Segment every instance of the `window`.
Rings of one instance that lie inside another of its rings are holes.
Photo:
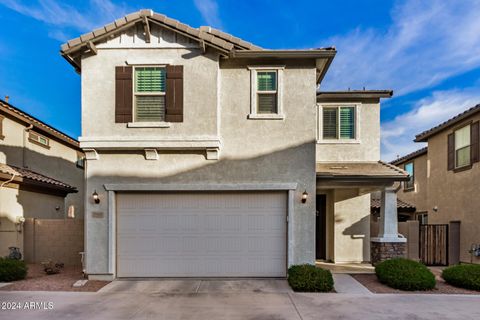
[[[409,162],[404,165],[404,170],[409,174],[410,178],[410,180],[404,182],[404,188],[405,190],[409,190],[414,189],[414,164],[413,162]]]
[[[262,71],[257,73],[257,114],[272,114],[277,113],[277,71]]]
[[[471,138],[470,129],[470,125],[468,125],[454,132],[455,148],[455,168],[459,168],[471,165],[471,149],[470,136]]]
[[[283,68],[285,66],[268,66],[264,67],[260,66],[248,66],[251,73],[251,109],[248,118],[251,119],[265,119],[280,120],[284,119],[282,107]]]
[[[3,140],[5,138],[3,134],[3,124],[4,116],[0,115],[0,140]]]
[[[337,107],[323,107],[323,139],[355,139],[355,107],[345,106],[341,106]]]
[[[31,131],[29,131],[29,141],[35,144],[48,148],[50,148],[49,145],[49,139],[35,132]]]
[[[77,153],[77,158],[76,165],[79,169],[80,168],[84,169],[85,167],[85,156],[83,154]]]
[[[417,220],[419,221],[420,225],[424,225],[428,224],[428,214],[426,213],[418,213],[417,216]]]
[[[165,107],[166,71],[164,67],[135,67],[134,88],[134,97],[135,101],[134,106],[134,121],[139,122],[161,122],[165,121]]]

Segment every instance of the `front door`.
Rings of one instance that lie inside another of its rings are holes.
[[[316,260],[326,260],[326,195],[316,195]]]

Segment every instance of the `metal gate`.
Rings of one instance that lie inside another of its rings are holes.
[[[420,259],[424,264],[434,266],[444,266],[448,265],[448,224],[424,224],[419,227],[420,232],[419,236],[420,248]]]

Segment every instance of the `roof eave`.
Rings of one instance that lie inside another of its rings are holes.
[[[332,49],[320,49],[318,50],[256,50],[234,51],[230,54],[230,58],[241,58],[245,59],[266,58],[274,58],[297,59],[301,59],[312,58],[316,59],[321,58],[328,58],[332,59],[336,56],[336,51]]]

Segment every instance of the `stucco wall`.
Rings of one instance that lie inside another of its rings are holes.
[[[65,207],[62,202],[61,213],[65,213],[64,209],[71,205],[75,206],[77,217],[83,217],[83,206],[84,170],[76,166],[79,152],[71,147],[52,138],[49,139],[50,149],[31,143],[28,139],[28,132],[25,133],[25,125],[6,117],[3,121],[3,128],[4,140],[0,140],[0,161],[14,166],[21,167],[25,166],[31,170],[66,183],[77,188],[79,193],[67,194]],[[63,218],[63,215],[59,215],[58,218]],[[25,143],[23,136],[26,135]]]
[[[99,50],[97,56],[84,59],[82,66],[83,127],[82,132],[83,137],[126,136],[135,139],[153,135],[158,138],[204,136],[218,135],[221,140],[220,157],[218,161],[206,160],[204,151],[159,150],[159,160],[146,161],[142,150],[122,151],[99,151],[99,160],[89,160],[87,164],[86,210],[87,238],[87,272],[91,274],[108,273],[108,197],[102,186],[107,183],[217,184],[222,183],[298,183],[294,203],[294,212],[290,222],[293,226],[293,257],[289,258],[295,263],[314,263],[314,199],[303,205],[299,200],[304,190],[315,195],[315,70],[314,61],[305,61],[295,64],[275,61],[275,65],[286,64],[284,75],[284,120],[247,120],[250,109],[250,74],[245,61],[219,63],[215,56],[208,54],[204,56],[186,49],[173,49],[151,50],[137,49],[133,50]],[[114,67],[129,59],[136,61],[159,61],[168,56],[172,64],[183,64],[185,86],[184,107],[185,117],[183,123],[172,124],[171,128],[139,129],[127,128],[125,124],[114,124]],[[94,205],[90,196],[95,189],[100,194],[101,204]]]
[[[334,219],[334,255],[333,259],[335,263],[356,262],[361,262],[370,261],[370,194],[361,195],[358,189],[336,189],[333,193],[333,197]]]
[[[398,197],[408,203],[416,206],[416,212],[429,212],[431,208],[427,204],[428,192],[427,181],[428,169],[427,160],[428,162],[427,153],[410,160],[406,161],[397,165],[399,167],[403,169],[406,163],[414,162],[414,177],[415,181],[414,184],[415,186],[413,190],[409,190],[405,191],[402,184],[402,187],[398,193]]]
[[[380,103],[362,102],[355,103],[358,117],[356,126],[357,134],[355,141],[348,142],[342,141],[331,140],[322,141],[321,123],[322,121],[322,105],[332,106],[334,105],[343,106],[342,102],[328,103],[320,102],[318,107],[317,120],[320,123],[317,135],[318,141],[316,152],[317,161],[378,161],[380,158]],[[345,105],[352,106],[351,101]]]
[[[471,169],[459,172],[447,171],[447,136],[454,129],[448,129],[432,137],[428,140],[430,168],[430,177],[428,180],[428,208],[438,207],[438,212],[430,212],[429,217],[429,223],[438,223],[445,224],[451,221],[461,221],[460,228],[460,260],[464,262],[471,262],[471,257],[468,251],[473,243],[480,244],[480,236],[478,231],[480,223],[480,198],[478,195],[480,187],[480,163],[475,163]],[[465,119],[464,123],[480,120],[480,115],[477,114],[469,119]],[[480,263],[480,258],[473,257],[473,262]],[[458,126],[463,125],[459,122]]]
[[[4,256],[8,254],[8,247],[13,246],[19,247],[23,253],[23,234],[16,231],[15,223],[18,216],[28,218],[63,219],[64,198],[56,196],[20,190],[16,188],[4,188],[0,189],[0,256]],[[56,210],[57,205],[60,209]]]

